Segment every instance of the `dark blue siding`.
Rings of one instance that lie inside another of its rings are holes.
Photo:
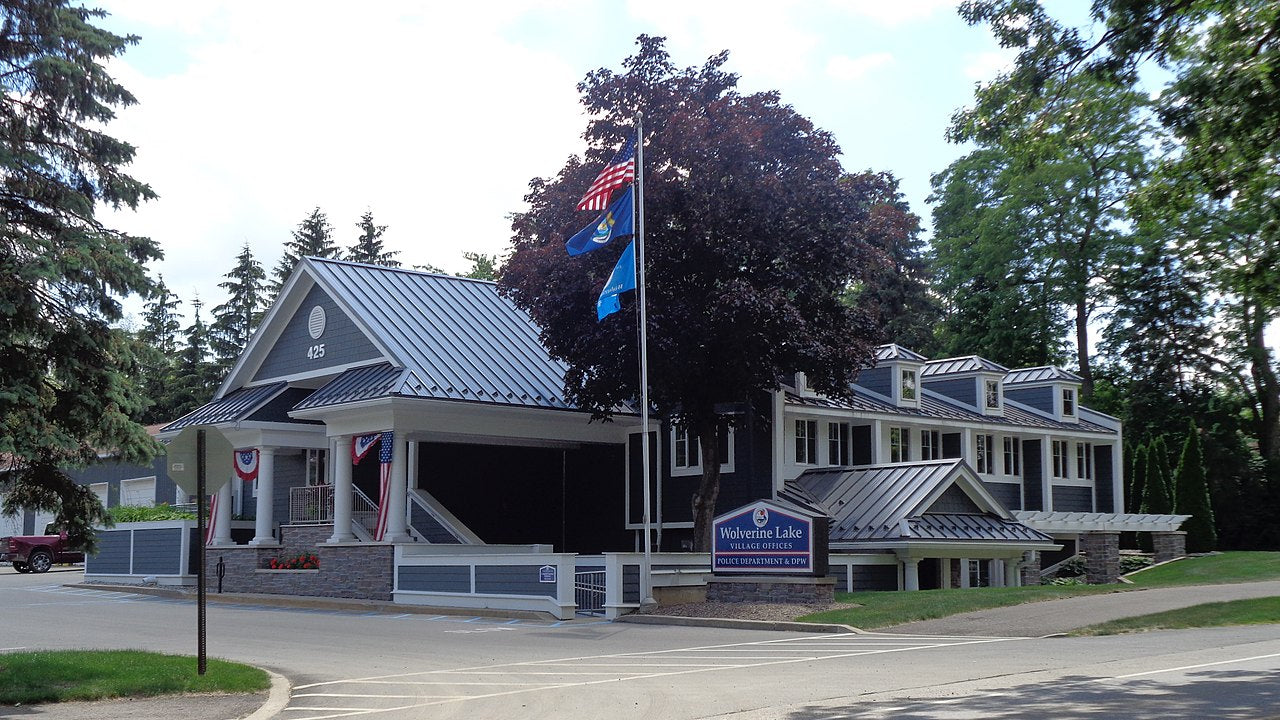
[[[852,567],[853,583],[853,591],[859,591],[884,590],[893,591],[898,589],[898,567],[894,565],[861,565]]]
[[[380,358],[380,352],[318,285],[311,289],[272,347],[255,376],[255,381],[281,377]],[[318,339],[312,339],[307,328],[311,310],[318,305],[324,309],[326,320],[324,332]],[[323,343],[325,347],[324,357],[316,359],[307,358],[308,348]]]
[[[958,401],[976,407],[977,403],[976,388],[976,381],[971,378],[958,378],[925,382],[923,387]]]
[[[402,590],[461,593],[469,593],[471,589],[469,566],[403,566],[398,568],[398,588]]]
[[[892,398],[892,367],[879,367],[871,369],[860,371],[855,379],[855,384],[865,389],[879,394],[883,396]]]
[[[1097,512],[1104,513],[1111,513],[1117,510],[1114,505],[1114,484],[1112,460],[1112,446],[1106,445],[1099,445],[1094,448],[1095,495]]]
[[[518,565],[508,566],[476,566],[475,571],[475,593],[491,594],[543,595],[553,597],[557,596],[557,583],[539,583],[539,566]]]
[[[948,488],[943,493],[926,511],[932,513],[978,513],[982,512],[970,497],[959,486],[953,485]]]
[[[1004,392],[1005,398],[1037,409],[1047,413],[1054,413],[1054,387],[1039,387],[1037,388],[1006,388]]]
[[[134,553],[133,574],[138,575],[160,574],[175,575],[181,573],[181,528],[170,529],[150,529],[134,531]]]
[[[162,455],[157,457],[148,465],[139,465],[119,462],[111,458],[107,458],[87,467],[67,470],[69,476],[79,485],[87,486],[105,482],[109,484],[108,499],[108,507],[118,506],[120,499],[120,484],[122,480],[144,478],[154,476],[156,479],[153,500],[156,504],[173,504],[177,488],[167,474],[167,456]]]
[[[306,485],[306,469],[305,454],[281,454],[278,450],[274,459],[273,488],[273,519],[276,524],[287,524],[289,520],[289,503],[290,495],[289,488]]]
[[[86,572],[102,574],[128,574],[130,569],[130,530],[106,530],[97,532],[98,553],[86,557]]]
[[[1040,511],[1044,509],[1042,481],[1043,472],[1040,440],[1028,440],[1023,442],[1023,482],[1025,506],[1023,509],[1028,510]]]
[[[1013,510],[1021,510],[1021,494],[1019,485],[1015,483],[989,482],[984,481],[983,485],[1006,509]]]
[[[1092,490],[1088,487],[1062,486],[1053,486],[1053,511],[1058,512],[1093,512],[1092,501]]]
[[[638,603],[641,601],[640,592],[640,565],[624,565],[622,575],[623,592],[622,593],[622,601],[626,603]]]

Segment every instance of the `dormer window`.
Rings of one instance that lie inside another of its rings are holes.
[[[999,380],[991,379],[984,380],[984,399],[985,408],[989,410],[999,410],[1001,407],[1001,385]]]
[[[1075,407],[1075,390],[1072,388],[1062,388],[1062,417],[1075,417],[1076,412]]]
[[[901,382],[900,399],[912,401],[917,400],[917,380],[916,371],[912,369],[901,369]]]

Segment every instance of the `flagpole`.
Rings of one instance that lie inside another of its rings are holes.
[[[645,291],[644,214],[643,111],[637,111],[635,137],[636,184],[635,227],[636,259],[638,267],[637,284],[637,302],[638,306],[642,431],[643,514],[644,532],[644,565],[641,575],[641,607],[657,605],[652,592],[652,569],[651,546],[652,527],[651,516],[651,494],[647,344],[646,299]]]

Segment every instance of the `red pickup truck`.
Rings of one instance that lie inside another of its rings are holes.
[[[81,550],[68,547],[67,534],[51,524],[45,528],[46,535],[0,537],[0,562],[11,562],[16,570],[21,573],[45,573],[56,563],[74,563],[83,562],[84,554]]]

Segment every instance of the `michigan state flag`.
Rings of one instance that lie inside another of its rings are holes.
[[[597,316],[598,322],[621,309],[620,296],[624,291],[636,289],[635,256],[635,244],[633,240],[623,252],[606,282],[597,302]]]
[[[566,249],[571,256],[579,255],[601,247],[614,238],[634,234],[634,212],[633,191],[629,190],[618,197],[595,222],[577,233],[566,241]]]

